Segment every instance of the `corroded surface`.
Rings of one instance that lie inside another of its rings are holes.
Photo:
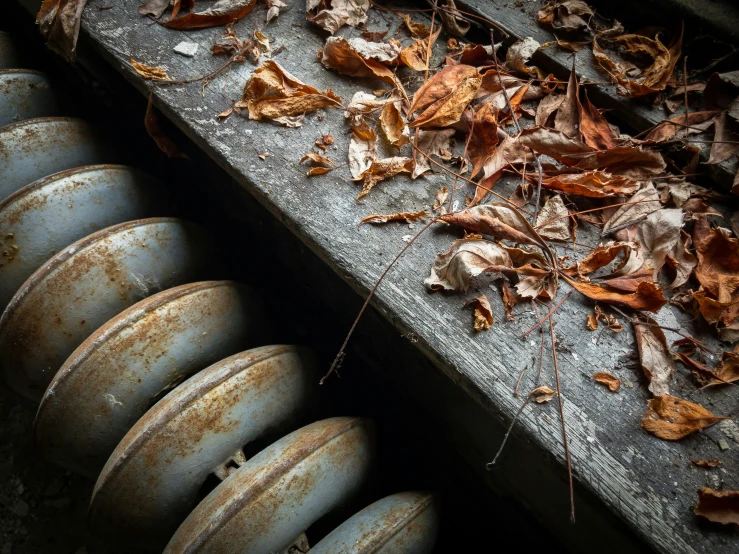
[[[306,426],[281,439],[249,460],[206,497],[181,525],[165,549],[165,554],[193,554],[197,552],[217,554],[231,554],[235,552],[280,552],[289,546],[309,525],[356,493],[367,477],[372,464],[373,440],[370,422],[355,418],[332,418]]]
[[[269,430],[287,430],[317,397],[317,376],[310,352],[290,346],[267,346],[234,355],[200,372],[156,404],[131,430],[116,448],[99,478],[93,496],[90,512],[90,526],[101,536],[135,537],[135,541],[162,549],[188,513],[197,505],[199,490],[208,475],[245,445]]]
[[[0,311],[4,308],[23,282],[45,262],[59,251],[85,236],[117,223],[164,214],[166,207],[159,185],[153,178],[134,168],[110,165],[106,166],[89,166],[60,172],[24,187],[0,202]]]
[[[213,271],[212,246],[205,231],[197,225],[177,219],[154,218],[120,224],[95,233],[73,244],[52,258],[30,277],[12,299],[0,320],[0,367],[9,385],[18,392],[32,399],[39,399],[56,372],[78,345],[97,328],[119,312],[155,292],[204,277]]]
[[[225,357],[249,347],[261,344],[268,339],[269,320],[261,301],[248,286],[228,281],[187,284],[161,292],[136,304],[113,318],[87,338],[68,359],[55,376],[45,394],[36,419],[35,438],[40,451],[48,458],[90,478],[95,479],[115,447],[137,420],[158,400],[190,375]]]
[[[0,126],[31,118],[57,115],[57,104],[48,79],[41,73],[29,70],[0,70]]]

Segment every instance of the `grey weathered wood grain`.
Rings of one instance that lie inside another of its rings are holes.
[[[145,63],[163,66],[175,80],[207,75],[224,61],[209,54],[209,47],[222,32],[220,28],[185,33],[168,30],[138,15],[136,0],[122,0],[112,4],[107,0],[92,0],[84,13],[82,31],[143,94],[153,91],[157,106],[360,294],[364,296],[413,231],[401,225],[356,228],[363,215],[429,207],[439,186],[452,184],[448,175],[435,175],[413,181],[402,177],[379,185],[360,204],[354,201],[359,186],[349,181],[346,167],[310,180],[298,161],[324,132],[337,138],[327,156],[344,163],[348,144],[347,127],[340,110],[308,115],[303,128],[291,129],[232,116],[223,122],[214,117],[237,99],[254,66],[238,65],[214,80],[201,95],[201,83],[163,88],[142,80],[127,63],[129,55]],[[575,295],[555,315],[562,386],[575,475],[579,487],[638,532],[657,551],[726,554],[736,552],[736,536],[699,526],[691,512],[697,487],[739,487],[737,452],[739,448],[735,423],[728,422],[673,444],[646,435],[638,425],[648,397],[643,376],[623,358],[635,351],[632,333],[586,332],[584,323],[590,304]],[[489,332],[472,335],[469,311],[461,308],[479,289],[462,296],[429,295],[422,286],[435,254],[446,250],[456,234],[444,229],[431,231],[408,251],[377,292],[373,305],[402,333],[414,332],[417,346],[472,401],[506,425],[522,403],[511,394],[520,370],[540,348],[536,332],[523,342],[518,336],[533,324],[534,315],[523,306],[514,322],[506,322],[498,291],[481,284],[494,306],[496,323]],[[300,1],[264,30],[275,48],[286,47],[275,59],[300,79],[319,88],[330,87],[347,102],[355,91],[381,88],[380,83],[335,75],[316,62],[316,51],[321,48],[326,35],[305,22]],[[531,448],[532,456],[552,460],[563,476],[564,454],[555,402],[525,410],[516,433]],[[508,486],[555,528],[567,526],[567,498],[564,494],[554,499],[546,488],[529,486],[539,482],[530,467],[507,468]],[[738,403],[734,390],[718,389],[697,392],[682,368],[672,385],[675,394],[699,402],[719,415],[735,415]],[[609,371],[633,385],[613,394],[591,381],[596,371]],[[234,27],[241,37],[263,26],[265,11],[261,6]],[[668,306],[659,317],[663,323],[698,333],[681,314]],[[201,44],[194,59],[173,54],[172,48],[185,38]],[[375,31],[398,26],[393,15],[373,13],[368,26]],[[724,465],[710,472],[691,466],[690,459],[720,458]],[[575,537],[593,518],[583,501],[578,525],[566,532]],[[501,437],[497,433],[475,445],[484,453],[494,453]],[[554,386],[551,361],[546,354],[544,383]],[[731,449],[721,452],[716,441],[724,437]],[[594,237],[582,231],[581,241],[592,243]],[[534,372],[529,371],[524,387],[531,387]],[[605,540],[596,550],[613,551]],[[263,151],[272,154],[264,161],[257,156]],[[558,502],[562,509],[552,510],[551,503]],[[244,257],[249,255],[249,244],[244,244]]]

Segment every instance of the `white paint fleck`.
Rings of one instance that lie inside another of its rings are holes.
[[[194,57],[199,47],[197,43],[192,42],[182,41],[173,48],[174,52],[190,58]]]

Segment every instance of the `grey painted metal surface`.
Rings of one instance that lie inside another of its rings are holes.
[[[9,69],[19,67],[21,63],[17,50],[9,33],[0,31],[0,69]]]
[[[198,503],[199,491],[207,476],[248,443],[272,429],[288,430],[317,398],[317,378],[313,359],[308,351],[291,346],[278,345],[256,348],[230,357],[198,373],[160,401],[134,426],[117,447],[105,466],[95,486],[90,511],[90,527],[101,536],[132,538],[161,550],[186,516]]]
[[[100,140],[93,127],[81,120],[73,118],[55,117],[53,118],[36,118],[0,127],[0,200],[27,185],[39,179],[63,170],[90,164],[115,162],[117,157],[105,141]]]
[[[438,512],[432,495],[424,492],[403,492],[383,498],[362,510],[339,526],[311,549],[311,554],[425,554],[432,551],[438,534]]]
[[[153,293],[187,282],[205,278],[215,270],[212,255],[214,246],[207,233],[199,225],[173,218],[154,218],[124,223],[99,231],[71,245],[48,261],[28,279],[11,301],[0,320],[0,366],[10,387],[30,399],[39,399],[56,372],[67,358],[83,340],[114,315]]]
[[[4,308],[21,285],[40,266],[63,248],[91,233],[118,223],[162,214],[164,203],[160,184],[149,175],[129,167],[111,166],[88,166],[58,173],[26,186],[0,202],[0,311]]]
[[[136,304],[113,318],[87,338],[67,360],[53,379],[44,395],[36,418],[35,437],[38,448],[47,458],[95,480],[116,446],[138,419],[166,393],[192,374],[225,357],[268,340],[269,321],[261,301],[250,287],[230,281],[212,281],[184,285],[161,292]]]
[[[351,497],[365,481],[371,468],[373,456],[373,438],[371,422],[357,418],[332,418],[306,426],[281,439],[246,462],[206,497],[181,525],[165,549],[166,554],[218,553],[223,554],[281,552],[315,521]]]
[[[31,118],[50,116],[54,116],[58,113],[56,100],[47,77],[42,73],[31,70],[23,70],[6,69],[0,71],[0,126]]]

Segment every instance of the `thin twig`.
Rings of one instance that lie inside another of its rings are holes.
[[[327,373],[321,379],[319,384],[323,384],[326,379],[337,369],[344,357],[344,351],[357,325],[375,292],[390,270],[400,258],[421,235],[432,225],[437,221],[433,219],[423,227],[401,250],[387,267],[381,275],[370,291],[362,306],[338,352]]]
[[[540,320],[532,327],[522,334],[520,338],[524,339],[532,332],[537,329],[552,316],[559,308],[569,297],[573,292],[572,290],[567,293],[557,305],[553,307],[550,311],[545,317]]]
[[[495,465],[505,446],[514,426],[520,415],[533,397],[531,392],[527,397],[525,401],[516,413],[507,430],[505,434],[502,442],[492,461],[486,464],[486,469],[491,470]]]
[[[517,397],[519,396],[519,390],[520,384],[522,380],[528,369],[528,364],[529,363],[525,364],[520,373],[513,391],[513,395]],[[535,356],[533,356],[531,361],[532,367],[536,360]]]
[[[551,339],[551,343],[555,378],[559,408],[563,440],[569,480],[570,502],[570,523],[574,525],[575,521],[574,487],[571,460],[567,436],[565,418],[561,391],[558,362],[554,329],[554,322],[550,318],[550,323],[549,327]]]
[[[471,126],[466,140],[464,149],[462,155],[462,164],[464,164],[471,139],[473,135],[474,129],[474,125],[475,113],[474,108],[469,107],[472,111]],[[456,190],[456,186],[459,178],[455,176],[453,181],[449,199],[449,205],[448,210],[449,212],[453,211],[453,201]]]

